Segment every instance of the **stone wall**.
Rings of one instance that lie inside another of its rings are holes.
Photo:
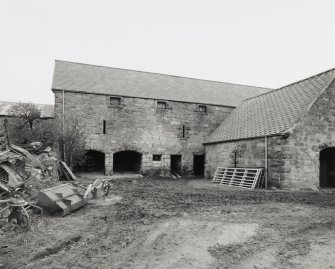
[[[283,146],[283,150],[287,158],[284,160],[283,169],[284,187],[297,188],[308,188],[317,189],[319,186],[319,171],[320,163],[319,161],[320,151],[325,148],[335,146],[335,86],[333,82],[330,86],[319,98],[303,118],[295,127],[292,133]]]
[[[158,109],[156,100],[127,97],[122,97],[120,105],[110,105],[110,96],[84,93],[65,92],[65,115],[78,114],[86,124],[87,140],[87,148],[100,151],[105,154],[106,173],[111,174],[113,170],[113,154],[119,151],[132,150],[142,153],[142,173],[148,173],[153,170],[157,170],[163,173],[170,170],[170,154],[182,155],[182,173],[189,174],[193,172],[193,154],[204,154],[203,141],[230,113],[233,108],[229,107],[207,105],[207,112],[199,112],[196,104],[171,101],[167,101],[167,109]],[[55,91],[55,117],[62,117],[62,91]],[[151,159],[153,154],[163,155],[160,163],[155,162]],[[103,120],[106,120],[106,134],[103,134]],[[185,137],[183,137],[183,126],[185,126],[184,131]]]
[[[206,145],[206,166],[205,173],[207,178],[212,178],[217,167],[249,167],[256,168],[265,167],[265,138],[254,139]],[[268,174],[269,176],[268,185],[273,186],[280,187],[282,179],[283,165],[283,155],[282,146],[285,140],[280,137],[268,137]]]
[[[286,189],[317,189],[319,186],[319,169],[320,165],[319,158],[321,150],[328,147],[335,147],[335,87],[334,82],[330,86],[319,98],[312,106],[305,116],[297,123],[295,127],[288,137],[268,137],[268,154],[269,176],[270,184]],[[238,167],[250,167],[264,166],[264,138],[260,139],[255,139],[206,145],[206,174],[210,179],[213,175],[217,166],[221,166],[230,167],[234,165],[234,151],[237,152]]]

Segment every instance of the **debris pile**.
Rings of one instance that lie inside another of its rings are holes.
[[[14,192],[20,189],[26,191],[28,187],[28,184],[33,186],[36,182],[39,183],[42,181],[58,181],[57,163],[57,159],[51,155],[51,149],[46,152],[42,151],[40,155],[32,155],[27,150],[12,144],[9,139],[5,121],[4,127],[0,125],[0,197],[10,197],[10,193]]]
[[[51,156],[51,149],[38,155],[31,154],[27,150],[12,144],[9,138],[7,128],[7,123],[5,119],[4,124],[0,124],[0,217],[8,219],[9,223],[26,228],[30,228],[28,209],[37,209],[41,212],[43,211],[35,205],[35,201],[38,191],[46,186],[50,186],[58,180],[57,163],[57,159]]]
[[[5,217],[12,226],[31,229],[29,212],[38,211],[41,215],[44,211],[52,214],[57,212],[61,212],[63,216],[69,214],[85,205],[89,199],[108,195],[111,185],[107,180],[99,179],[89,183],[75,182],[77,179],[68,166],[63,162],[58,160],[50,147],[44,148],[42,143],[38,142],[34,142],[29,145],[30,153],[27,149],[11,144],[8,134],[6,122],[3,126],[0,125],[0,219]],[[67,180],[72,182],[65,184],[60,184],[59,179],[59,172],[63,174]],[[0,230],[2,227],[0,222]]]

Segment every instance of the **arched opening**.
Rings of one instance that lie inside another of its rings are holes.
[[[114,172],[127,172],[140,173],[142,160],[142,154],[140,153],[135,151],[127,150],[128,151],[123,151],[115,153],[114,152],[113,159],[113,168]]]
[[[320,187],[335,187],[335,147],[328,147],[330,148],[323,149],[320,153]]]
[[[105,166],[105,154],[101,152],[93,150],[88,150],[86,153],[86,161],[85,170],[91,172],[104,172]]]

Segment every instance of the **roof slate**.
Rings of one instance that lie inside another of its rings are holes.
[[[286,133],[299,121],[317,99],[322,92],[331,84],[335,77],[335,69],[333,69],[322,73],[256,97],[246,100],[230,114],[204,143],[214,143],[235,140],[239,140],[257,137]]]
[[[108,67],[61,61],[56,60],[55,65],[52,87],[53,90],[62,90],[78,92],[125,96],[155,99],[197,103],[221,105],[234,107],[238,105],[245,99],[270,91],[270,89],[265,88],[241,85],[221,82],[211,81],[167,75]]]
[[[43,104],[34,104],[41,112],[41,118],[53,118],[54,116],[54,107],[53,105]],[[19,102],[12,102],[4,101],[0,101],[0,116],[9,116],[9,110],[11,106],[18,103]]]

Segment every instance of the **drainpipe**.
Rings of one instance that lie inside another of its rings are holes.
[[[264,140],[265,146],[264,158],[265,160],[265,188],[267,188],[268,184],[268,139],[266,135],[265,138],[265,142]]]
[[[64,136],[65,130],[65,93],[63,89],[62,94],[62,112],[63,116],[62,125],[62,130]],[[63,154],[64,162],[66,162],[65,144],[63,141]]]
[[[65,98],[64,94],[65,94],[63,89],[62,94],[62,109],[63,123],[62,128],[63,126],[63,134],[64,132],[64,125],[65,113],[64,115],[65,107]]]

